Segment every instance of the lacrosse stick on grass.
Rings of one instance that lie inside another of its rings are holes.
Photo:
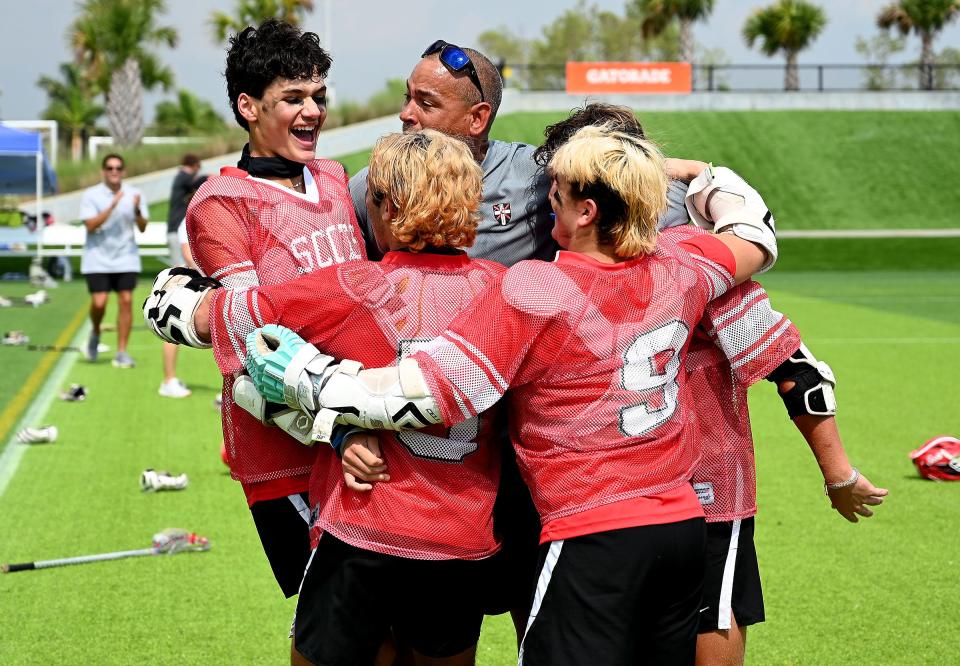
[[[5,573],[54,567],[143,556],[168,555],[192,551],[205,551],[210,549],[209,539],[179,528],[167,528],[153,536],[152,547],[143,549],[120,551],[59,559],[21,563],[7,564],[0,565],[0,572]]]

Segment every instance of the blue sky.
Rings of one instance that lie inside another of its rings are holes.
[[[363,100],[382,87],[386,78],[406,77],[424,47],[438,38],[470,46],[479,33],[505,24],[526,37],[538,37],[541,27],[565,9],[576,5],[576,0],[525,2],[518,0],[486,0],[452,10],[456,3],[436,0],[331,0],[332,12],[330,47],[335,60],[331,78],[341,98]],[[36,119],[45,105],[45,95],[34,85],[40,75],[56,76],[58,64],[70,58],[65,32],[77,9],[73,0],[32,0],[4,3],[4,19],[0,24],[0,117],[7,119]],[[182,37],[176,50],[162,49],[157,55],[174,69],[177,84],[211,101],[227,117],[222,74],[224,50],[212,42],[207,21],[212,10],[230,10],[234,0],[167,0],[168,11],[162,23],[176,27]],[[855,37],[875,35],[874,17],[889,0],[818,0],[828,13],[829,25],[811,48],[800,56],[800,62],[853,64],[864,62],[854,49]],[[723,49],[734,64],[771,62],[756,51],[745,47],[739,31],[752,9],[767,5],[772,1],[717,0],[710,21],[696,25],[696,41],[706,47]],[[960,22],[956,22],[940,35],[935,48],[960,47]],[[316,9],[304,26],[325,36],[323,0],[315,0]],[[901,60],[919,58],[919,39],[911,38]],[[594,4],[607,10],[622,11],[624,0],[595,0]],[[156,93],[147,96],[145,104],[149,117],[162,94]]]

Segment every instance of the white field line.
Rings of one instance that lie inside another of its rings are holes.
[[[944,228],[940,229],[871,229],[849,230],[781,230],[777,232],[777,238],[818,238],[822,239],[837,238],[935,238],[960,237],[960,228]]]
[[[858,345],[867,344],[879,344],[883,345],[906,344],[960,344],[960,337],[873,337],[845,338],[841,337],[827,338],[820,338],[812,337],[807,340],[812,344],[854,344]]]
[[[22,428],[37,425],[47,412],[69,370],[73,367],[79,354],[75,352],[65,352],[57,362],[41,389],[17,425],[11,431],[10,438],[0,457],[0,498],[4,495],[6,489],[15,474],[23,455],[32,445],[22,444],[17,441],[16,435]],[[78,347],[84,344],[90,329],[89,319],[79,329],[70,345]]]

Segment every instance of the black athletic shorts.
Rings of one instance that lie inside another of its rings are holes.
[[[754,541],[754,517],[741,520],[711,523],[707,524],[707,545],[705,581],[699,632],[705,633],[731,628],[731,611],[739,627],[764,622],[764,608],[758,562]]]
[[[116,291],[133,291],[137,283],[138,273],[134,272],[126,272],[124,273],[88,273],[84,275],[89,293],[94,293]]]
[[[436,561],[406,559],[357,548],[324,533],[309,563],[299,596],[294,623],[294,640],[297,651],[316,665],[372,664],[375,656],[391,628],[398,641],[427,657],[442,658],[456,655],[475,645],[479,638],[483,616],[476,598],[483,578],[478,573],[487,561],[444,560]]]
[[[285,596],[289,598],[297,594],[310,556],[310,516],[307,492],[303,492],[286,497],[256,502],[249,507],[264,550],[267,556],[276,579]]]
[[[493,512],[494,530],[502,545],[501,550],[491,558],[487,571],[488,577],[481,602],[486,615],[497,615],[514,609],[525,616],[529,610],[536,581],[541,523],[529,490],[520,475],[512,445],[506,439],[502,452],[501,478]]]
[[[521,647],[520,666],[580,666],[584,664],[623,665],[641,664],[694,665],[703,577],[706,534],[704,518],[694,518],[686,521],[613,530],[548,543],[541,546],[541,565],[533,607]]]

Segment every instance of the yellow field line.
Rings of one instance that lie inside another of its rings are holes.
[[[17,393],[0,414],[0,442],[5,441],[6,436],[24,410],[60,354],[55,351],[48,351],[42,357],[37,365]],[[67,345],[72,339],[86,318],[88,311],[88,304],[84,304],[78,311],[54,343],[54,347],[62,347]]]

